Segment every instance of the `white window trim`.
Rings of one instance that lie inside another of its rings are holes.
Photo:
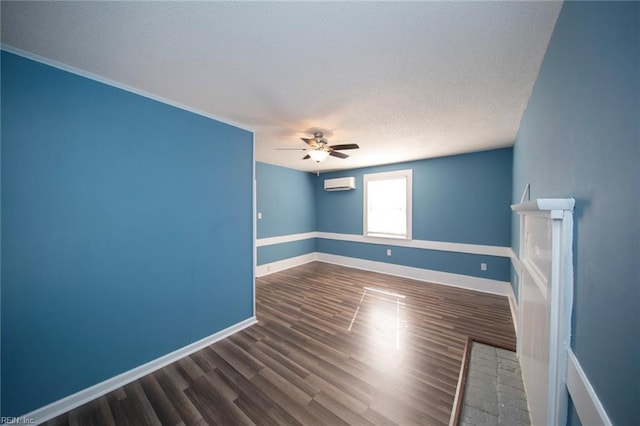
[[[412,240],[412,169],[404,169],[406,170],[401,170],[386,172],[363,174],[363,234],[365,237],[378,238],[383,238],[407,240]],[[396,236],[388,234],[369,233],[367,232],[368,224],[368,214],[367,210],[368,202],[368,182],[370,181],[394,179],[395,178],[402,178],[402,177],[406,178],[406,211],[407,229],[406,236]]]

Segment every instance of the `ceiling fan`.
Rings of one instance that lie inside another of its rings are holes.
[[[324,161],[328,156],[332,156],[343,159],[348,158],[348,155],[338,151],[353,149],[359,149],[358,144],[348,144],[328,145],[328,141],[324,137],[323,133],[318,131],[313,133],[313,138],[300,138],[310,147],[306,148],[277,148],[280,150],[302,150],[307,151],[307,155],[304,156],[302,160],[311,158],[311,159],[317,162]]]

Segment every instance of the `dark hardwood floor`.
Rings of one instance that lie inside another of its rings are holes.
[[[339,425],[437,425],[448,424],[467,336],[509,347],[515,346],[515,336],[507,298],[315,262],[257,279],[256,290],[257,315],[259,323],[55,419],[46,424],[55,425],[108,425],[249,424],[272,425],[318,424]]]

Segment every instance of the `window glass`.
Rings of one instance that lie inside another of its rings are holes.
[[[402,170],[404,171],[370,174],[365,174],[364,179],[364,234],[368,236],[411,239],[411,170]]]

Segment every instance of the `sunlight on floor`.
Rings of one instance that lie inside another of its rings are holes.
[[[404,295],[370,287],[363,287],[362,296],[349,325],[348,331],[352,331],[354,325],[359,324],[367,329],[367,334],[372,344],[373,353],[382,362],[388,362],[390,357],[396,356],[395,352],[400,351],[402,330],[406,325],[406,321],[401,318],[405,306]],[[356,322],[362,309],[366,313],[364,318]],[[395,350],[390,353],[390,349]]]

